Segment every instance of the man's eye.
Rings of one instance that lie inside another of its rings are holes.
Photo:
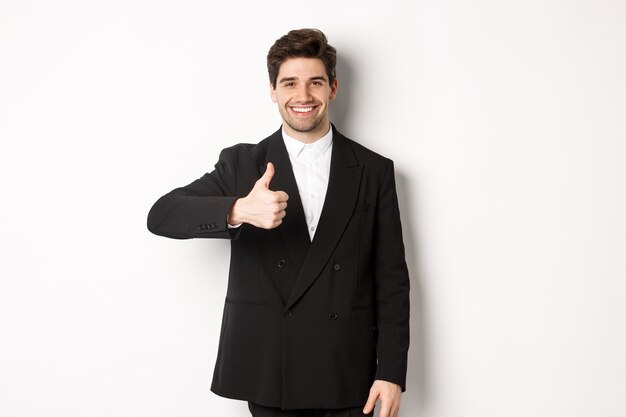
[[[318,86],[322,85],[322,82],[320,81],[313,81],[312,84],[316,86]]]
[[[286,88],[287,87],[291,87],[295,85],[295,83],[291,82],[286,83],[284,84]]]

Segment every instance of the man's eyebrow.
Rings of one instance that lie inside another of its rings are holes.
[[[284,77],[279,80],[279,83],[288,82],[297,80],[297,77]]]

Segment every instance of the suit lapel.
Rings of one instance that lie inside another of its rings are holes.
[[[287,150],[282,137],[282,131],[279,129],[271,138],[264,166],[259,167],[260,173],[264,173],[268,162],[272,162],[275,168],[275,173],[270,183],[270,189],[276,191],[283,191],[287,193],[289,197],[287,204],[286,215],[281,225],[277,228],[282,234],[291,258],[295,265],[302,265],[310,246],[310,238],[308,234],[305,217],[299,193]]]
[[[333,127],[333,146],[328,187],[317,231],[305,257],[304,262],[292,292],[285,308],[287,310],[297,302],[318,277],[341,237],[353,212],[358,194],[362,170],[346,138]],[[298,219],[290,227],[298,229],[293,231],[297,236],[299,242],[302,238],[301,231],[305,232],[307,243],[309,240],[307,228],[297,188],[295,185],[299,208]],[[292,195],[289,194],[288,210],[287,219],[292,202]],[[288,169],[289,174],[293,177],[292,169]],[[290,161],[287,155],[286,160]]]

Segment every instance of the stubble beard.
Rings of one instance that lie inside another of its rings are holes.
[[[324,114],[321,114],[310,122],[303,121],[306,123],[304,124],[297,124],[298,120],[294,119],[289,113],[289,109],[284,109],[286,110],[281,111],[281,115],[284,122],[291,128],[295,131],[303,133],[310,132],[318,128],[324,119]]]

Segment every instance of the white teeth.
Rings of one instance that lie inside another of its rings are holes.
[[[312,107],[302,108],[292,107],[292,109],[296,112],[300,112],[302,113],[311,111],[314,108]]]

